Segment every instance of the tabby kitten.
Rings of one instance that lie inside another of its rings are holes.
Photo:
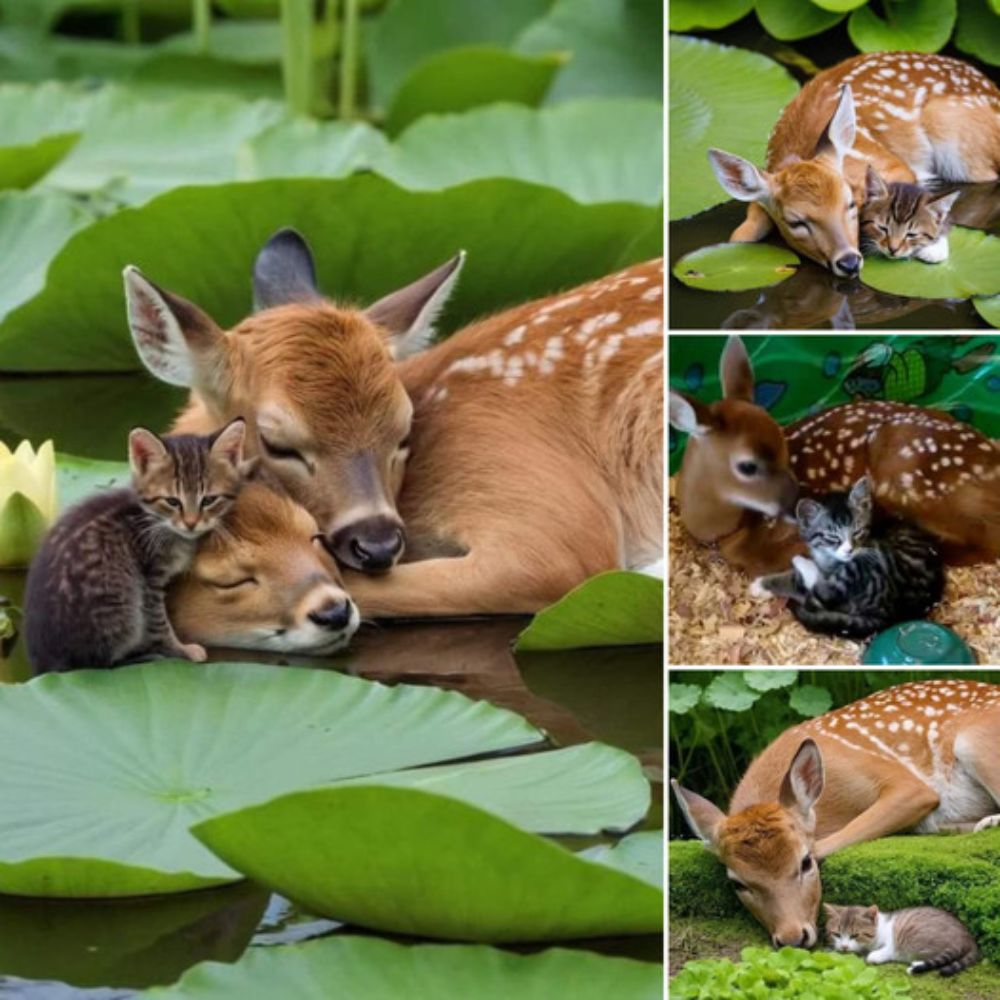
[[[863,255],[878,254],[894,258],[914,258],[929,263],[938,263],[946,260],[949,254],[948,234],[951,227],[949,216],[952,207],[960,192],[935,193],[915,184],[896,182],[887,185],[869,163],[866,175],[866,195],[860,218],[860,244]]]
[[[800,500],[795,510],[800,533],[813,558],[795,556],[792,571],[756,579],[751,591],[789,597],[791,611],[802,624],[813,631],[861,639],[902,621],[922,618],[943,597],[944,579],[942,563],[933,538],[912,525],[897,521],[873,529],[873,510],[870,482],[866,475],[854,485],[850,493],[832,492],[819,501]]]
[[[202,662],[207,654],[201,645],[180,643],[168,619],[164,604],[167,584],[188,569],[200,538],[217,528],[241,488],[252,463],[243,461],[245,422],[238,418],[213,435],[160,437],[143,428],[133,429],[128,440],[133,486],[89,498],[67,510],[48,535],[30,567],[26,588],[26,639],[29,658],[38,673],[85,667],[101,667],[171,655]]]
[[[908,963],[908,973],[918,974],[938,969],[941,976],[951,976],[975,964],[981,957],[974,939],[963,923],[947,911],[929,907],[909,908],[882,914],[877,907],[839,906],[824,903],[827,938],[832,949],[839,952],[851,952],[865,955],[867,963],[876,964],[896,961]]]

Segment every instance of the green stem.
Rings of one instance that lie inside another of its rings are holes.
[[[129,44],[141,44],[140,16],[138,0],[123,0],[122,9],[122,28],[123,40]]]
[[[345,121],[356,117],[356,90],[359,50],[359,0],[344,0],[340,71],[339,104],[339,117]]]
[[[307,115],[311,112],[313,59],[312,44],[313,20],[313,0],[281,0],[281,14],[283,41],[282,68],[286,101],[293,114]]]
[[[207,53],[209,48],[209,34],[211,23],[211,0],[192,0],[192,9],[193,31],[195,37],[197,49],[200,53]]]

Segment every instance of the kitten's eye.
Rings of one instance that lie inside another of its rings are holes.
[[[759,467],[756,462],[748,460],[737,462],[736,467],[737,472],[742,475],[748,477],[753,477],[758,473]]]
[[[876,224],[876,228],[878,229],[880,233],[888,235],[888,228],[884,225],[880,224]]]
[[[200,505],[201,509],[206,510],[218,504],[223,498],[219,495],[206,495],[201,498]]]
[[[163,497],[162,500],[170,507],[177,510],[183,509],[183,503],[178,497]]]
[[[808,874],[813,868],[813,860],[811,855],[806,855],[801,862],[801,874]]]
[[[253,577],[247,577],[232,582],[214,581],[207,581],[212,586],[220,590],[232,590],[249,585],[255,585],[259,582]]]
[[[261,435],[260,439],[265,449],[271,457],[281,460],[287,460],[298,461],[308,468],[308,464],[302,453],[295,449],[279,446],[271,442]]]

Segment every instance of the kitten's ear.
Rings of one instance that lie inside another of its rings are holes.
[[[259,252],[255,261],[252,280],[253,294],[253,309],[257,311],[291,303],[309,303],[322,301],[322,297],[318,289],[312,252],[306,240],[293,228],[285,228],[273,234]]]
[[[707,799],[682,787],[676,780],[672,778],[671,784],[677,802],[691,831],[711,850],[716,851],[719,828],[726,815]]]
[[[145,474],[149,469],[150,465],[167,457],[167,450],[165,444],[157,435],[145,428],[137,427],[130,432],[129,439],[129,460],[133,473],[140,476]]]
[[[218,367],[218,353],[224,333],[207,314],[186,299],[160,288],[150,281],[136,267],[129,265],[123,272],[129,326],[136,349],[144,365],[157,378],[172,385],[186,387],[201,386]]]
[[[865,179],[865,195],[866,201],[879,200],[888,197],[889,192],[885,183],[870,162],[867,167]]]
[[[824,912],[828,921],[837,918],[840,912],[840,908],[832,904],[824,902],[822,905]]]
[[[877,905],[872,905],[866,909],[866,914],[869,918],[876,921],[879,915],[879,910]]]
[[[848,506],[855,515],[864,518],[870,516],[872,504],[871,483],[869,476],[865,474],[851,489],[848,499]]]
[[[818,518],[822,511],[821,505],[814,501],[807,499],[802,499],[797,503],[795,511],[796,519],[801,526],[808,527]]]
[[[949,193],[936,196],[928,200],[926,206],[933,216],[939,225],[943,224],[948,217],[955,202],[958,198],[961,192],[959,190]]]
[[[224,460],[235,468],[239,469],[243,463],[246,432],[246,423],[242,417],[238,417],[214,434],[211,439],[211,455]]]
[[[671,389],[669,395],[669,422],[676,430],[698,437],[706,435],[713,429],[714,419],[709,406],[695,398]]]

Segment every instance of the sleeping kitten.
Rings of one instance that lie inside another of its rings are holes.
[[[168,619],[164,602],[167,583],[188,569],[199,539],[216,528],[231,506],[252,464],[243,460],[245,422],[238,418],[213,435],[160,437],[142,428],[133,429],[128,440],[134,486],[91,497],[68,509],[50,531],[30,568],[26,588],[26,637],[28,656],[37,672],[111,666],[169,655],[202,662],[207,654],[201,645],[180,643]]]
[[[876,964],[896,961],[908,963],[908,973],[918,974],[938,969],[941,976],[951,976],[979,962],[980,955],[976,942],[963,923],[947,911],[929,907],[909,908],[882,914],[877,907],[839,906],[824,903],[827,937],[832,949],[839,952],[851,952],[865,955],[867,963]]]
[[[867,476],[858,481],[849,493],[833,492],[820,501],[800,500],[795,510],[801,536],[809,548],[812,559],[794,556],[792,571],[756,579],[750,590],[756,596],[767,594],[788,597],[793,615],[810,630],[860,639],[900,622],[922,618],[942,598],[944,583],[942,562],[933,538],[911,525],[898,521],[872,530],[873,509],[870,482]]]
[[[934,193],[918,185],[898,182],[887,185],[869,163],[866,175],[866,195],[860,218],[860,244],[863,255],[878,254],[894,258],[914,258],[929,263],[938,263],[946,260],[949,254],[948,233],[951,227],[949,213],[960,192]]]

